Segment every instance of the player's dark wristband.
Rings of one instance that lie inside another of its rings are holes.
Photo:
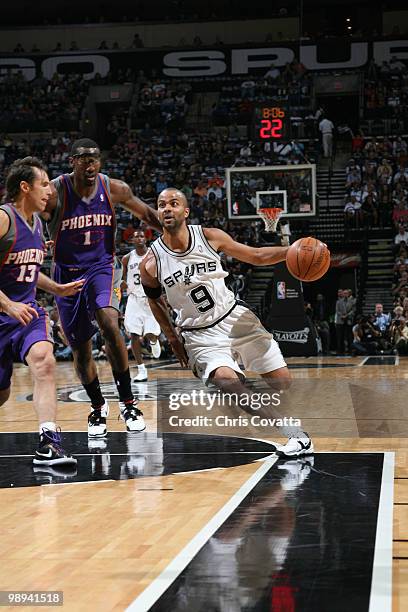
[[[162,288],[161,286],[157,287],[152,287],[142,284],[145,293],[147,297],[153,299],[159,299],[162,293]]]

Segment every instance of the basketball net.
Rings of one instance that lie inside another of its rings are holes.
[[[256,213],[261,217],[264,222],[266,231],[269,232],[276,232],[278,222],[280,218],[284,211],[283,209],[279,208],[259,208]]]

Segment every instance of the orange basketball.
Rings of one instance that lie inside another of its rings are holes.
[[[299,239],[290,246],[286,256],[286,262],[289,272],[296,278],[302,281],[314,281],[319,279],[326,273],[330,266],[330,252],[326,245],[317,239],[312,237],[308,237]]]

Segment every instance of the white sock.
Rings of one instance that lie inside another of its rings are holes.
[[[145,371],[146,369],[144,364],[139,364],[138,366],[138,370],[141,371]]]
[[[43,429],[53,431],[55,432],[57,428],[57,426],[55,422],[44,422],[39,425],[39,431],[40,435],[42,435]]]

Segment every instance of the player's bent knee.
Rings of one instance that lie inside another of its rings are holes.
[[[53,355],[51,354],[47,354],[42,361],[39,370],[40,375],[44,378],[47,378],[54,377],[55,373],[55,367],[56,363]]]
[[[26,360],[33,374],[34,378],[46,379],[54,376],[55,372],[55,359],[53,353],[52,345],[49,343],[39,343],[32,346],[26,358]]]
[[[265,374],[262,374],[262,376],[269,386],[282,390],[289,389],[292,383],[292,377],[290,372],[287,367],[283,367]]]
[[[82,368],[92,360],[92,341],[88,340],[87,342],[72,348],[74,362],[75,368]]]
[[[10,396],[10,387],[8,387],[8,388],[0,390],[0,406],[1,406],[7,402]]]
[[[103,308],[97,310],[95,314],[96,319],[99,326],[102,330],[109,327],[113,325],[118,326],[118,321],[119,315],[118,311],[111,307]]]
[[[43,341],[35,343],[31,346],[27,354],[26,361],[33,361],[37,362],[41,361],[50,357],[53,358],[53,346],[50,342]]]
[[[42,359],[35,363],[32,369],[33,372],[33,376],[42,379],[48,379],[54,377],[55,373],[55,358],[51,355],[45,355]]]
[[[231,368],[226,366],[222,366],[215,369],[210,375],[211,380],[219,382],[223,380],[228,381],[239,380],[238,374]]]
[[[112,342],[117,340],[119,334],[120,337],[120,332],[117,317],[104,317],[100,324],[100,330],[102,335],[106,342]]]

